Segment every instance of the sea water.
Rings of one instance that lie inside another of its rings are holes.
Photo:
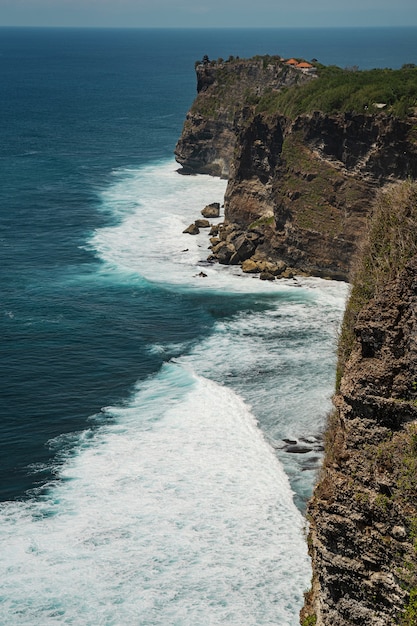
[[[0,624],[153,625],[295,625],[310,577],[303,513],[321,460],[321,439],[334,383],[335,343],[348,289],[345,284],[311,278],[264,283],[233,268],[206,264],[208,233],[193,237],[181,233],[207,203],[224,199],[225,181],[204,176],[181,176],[171,155],[195,91],[193,63],[207,53],[211,57],[262,53],[303,56],[344,65],[396,67],[416,60],[415,29],[316,31],[120,31],[1,29],[0,34],[2,137],[0,144],[1,182],[1,427]],[[291,454],[291,440],[311,449],[304,454]]]

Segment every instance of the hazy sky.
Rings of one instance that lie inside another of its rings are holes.
[[[252,27],[359,26],[390,26],[417,25],[417,0],[233,0],[158,0],[0,0],[0,26],[95,26],[168,27]]]

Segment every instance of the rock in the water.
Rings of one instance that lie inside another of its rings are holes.
[[[299,445],[290,445],[286,448],[286,452],[294,454],[305,454],[312,451],[312,448],[310,447]]]
[[[242,262],[238,253],[234,252],[229,260],[229,265],[238,265]]]
[[[199,228],[209,228],[210,226],[210,222],[206,219],[199,219],[195,220],[195,225]]]
[[[206,206],[201,212],[202,215],[207,218],[215,218],[219,217],[220,213],[220,204],[216,202],[215,202]]]
[[[183,233],[194,235],[196,235],[200,232],[198,226],[197,227],[195,223],[191,223],[187,228],[183,230]]]
[[[275,280],[275,275],[271,273],[264,271],[260,273],[260,279],[266,281],[271,281]]]
[[[238,262],[244,261],[250,258],[254,253],[256,248],[256,244],[252,241],[245,236],[247,235],[242,234],[232,241],[235,248],[238,260]]]

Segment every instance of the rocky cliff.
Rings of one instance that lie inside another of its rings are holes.
[[[329,419],[325,460],[319,481],[308,511],[310,522],[309,548],[313,565],[312,587],[301,615],[301,623],[327,626],[417,624],[417,270],[417,184],[406,183],[386,191],[381,197],[372,218],[370,231],[354,281],[351,299],[347,307],[340,344],[339,371],[340,384],[334,399],[335,410]]]
[[[236,136],[246,109],[251,107],[262,95],[269,91],[275,91],[311,80],[312,76],[283,63],[279,56],[269,56],[243,60],[231,57],[227,60],[209,61],[206,57],[203,63],[196,63],[197,89],[197,96],[186,118],[181,136],[175,149],[176,160],[182,165],[184,173],[203,173],[228,178],[236,141]]]
[[[314,75],[296,79],[296,69],[284,70],[282,61],[262,63],[258,58],[255,85],[270,71],[277,83],[263,92],[247,91],[250,73],[246,66],[242,87],[229,87],[224,108],[216,101],[223,79],[217,70],[200,64],[197,69],[199,92],[177,147],[177,158],[187,172],[208,172],[228,177],[225,205],[225,222],[211,240],[211,259],[224,263],[240,263],[245,271],[261,271],[261,277],[289,276],[294,272],[352,280],[353,286],[340,337],[337,388],[325,438],[325,460],[308,512],[310,531],[308,540],[314,575],[301,616],[303,626],[357,626],[417,625],[417,185],[409,181],[417,178],[417,111],[401,100],[402,117],[377,110],[386,103],[362,106],[363,113],[340,111],[290,113],[284,108],[267,106],[284,90],[298,89],[297,80],[304,81],[301,90],[313,84]],[[417,94],[417,72],[408,76],[415,99]],[[392,112],[397,104],[393,95]]]
[[[305,74],[277,59],[272,63],[262,59],[212,66],[197,65],[199,93],[189,113],[176,149],[176,157],[186,173],[203,172],[225,176],[229,180],[225,198],[225,219],[227,230],[223,232],[222,247],[216,240],[211,258],[226,263],[239,261],[233,251],[234,240],[244,234],[258,237],[250,258],[240,258],[240,263],[251,259],[251,272],[263,260],[285,264],[296,272],[347,280],[358,247],[376,190],[389,182],[417,176],[417,145],[416,122],[414,118],[400,119],[388,114],[313,113],[289,117],[276,111],[262,110],[262,101],[283,90],[289,91],[316,79],[314,74]]]

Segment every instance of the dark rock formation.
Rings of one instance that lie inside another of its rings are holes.
[[[209,228],[210,226],[210,222],[206,219],[196,219],[195,222],[195,226],[198,228]]]
[[[175,149],[176,160],[183,166],[182,173],[204,173],[228,178],[236,140],[236,132],[240,127],[245,117],[246,111],[257,98],[269,90],[276,90],[311,80],[311,77],[281,62],[278,57],[258,58],[217,63],[201,63],[196,66],[197,82],[197,97],[187,115],[181,136]]]
[[[198,226],[194,223],[192,223],[185,229],[183,231],[184,234],[196,235],[200,233]]]
[[[348,279],[352,260],[358,248],[376,189],[391,181],[417,176],[417,146],[413,138],[413,123],[386,116],[368,116],[348,114],[329,116],[317,113],[310,116],[301,116],[292,121],[278,114],[253,116],[240,131],[225,198],[225,217],[228,222],[235,223],[242,229],[258,228],[265,234],[264,245],[257,251],[272,259],[280,259],[299,271],[321,276],[343,279]]]
[[[347,280],[358,248],[376,190],[388,182],[417,177],[417,161],[416,120],[410,118],[403,120],[381,113],[367,115],[347,113],[331,115],[316,113],[291,119],[277,113],[257,113],[257,103],[261,96],[316,79],[284,64],[278,57],[257,57],[253,59],[216,63],[204,62],[196,66],[198,95],[189,112],[175,154],[185,173],[201,172],[226,177],[229,181],[225,197],[225,221],[240,233],[255,230],[263,235],[263,241],[256,242],[256,255],[274,262],[282,260],[296,272]],[[221,253],[222,262],[237,262],[237,256]],[[215,250],[210,258],[217,258]]]
[[[313,567],[313,584],[302,613],[302,623],[315,623],[319,626],[340,626],[357,625],[384,626],[394,624],[412,625],[417,623],[417,556],[415,543],[417,526],[417,281],[417,236],[406,233],[417,217],[417,188],[410,187],[409,204],[405,211],[397,202],[407,202],[394,191],[389,192],[385,216],[377,216],[380,222],[374,230],[374,246],[362,262],[362,277],[355,283],[345,319],[341,347],[348,350],[348,360],[339,364],[343,369],[343,377],[334,400],[335,410],[330,418],[327,436],[325,461],[318,484],[308,510],[310,525],[309,546]],[[381,222],[384,230],[393,230],[390,239],[381,233]],[[380,272],[384,272],[376,288],[372,285]],[[393,210],[398,212],[398,220],[392,218]],[[386,246],[390,240],[395,254]]]
[[[201,212],[202,216],[206,218],[216,218],[220,216],[220,204],[216,202],[215,202],[206,206]]]

